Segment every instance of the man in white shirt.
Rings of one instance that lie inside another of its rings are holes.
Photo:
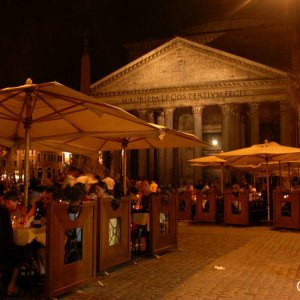
[[[110,177],[110,175],[107,171],[105,174],[105,179],[104,177],[103,182],[105,182],[107,186],[108,193],[112,195],[113,195],[113,194],[115,183],[114,179]]]

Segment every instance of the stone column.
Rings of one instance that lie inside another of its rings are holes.
[[[164,180],[164,172],[165,154],[165,149],[158,149],[158,179],[159,183],[162,183]],[[165,123],[165,118],[163,110],[158,116],[157,119],[157,123],[160,125],[164,125]]]
[[[221,106],[222,112],[222,147],[223,151],[227,151],[232,150],[233,141],[234,137],[233,135],[236,134],[235,130],[231,127],[233,127],[234,106],[233,104],[232,104],[225,104]],[[234,133],[231,131],[234,130]]]
[[[243,115],[239,118],[241,118],[240,122],[241,124],[241,139],[240,148],[242,148],[246,147],[246,135],[247,137],[246,128],[246,117],[247,116]]]
[[[169,148],[165,149],[165,172],[164,176],[165,180],[166,183],[171,184],[173,183],[174,175],[174,150],[173,148],[167,149]],[[173,127],[173,120],[174,108],[166,108],[164,109],[165,119],[165,126],[172,129]]]
[[[240,110],[240,106],[239,104],[235,104],[234,106],[233,119],[233,126],[235,133],[236,134],[232,135],[233,139],[232,140],[232,149],[239,149],[241,145],[241,123]]]
[[[147,149],[143,149],[138,151],[138,176],[144,177],[147,176]],[[148,113],[149,112],[145,109],[138,111],[138,116],[139,118],[144,120],[147,121]]]
[[[259,144],[260,140],[260,134],[259,115],[259,103],[250,103],[249,106],[250,125],[250,145]]]
[[[155,160],[155,149],[152,148],[148,150],[148,158],[149,163],[148,167],[149,175],[148,173],[149,179],[149,180],[154,179],[156,174],[155,173],[156,169]],[[149,110],[148,113],[148,122],[154,123],[154,112],[153,110]]]
[[[291,112],[289,104],[285,102],[281,102],[280,105],[280,143],[283,145],[287,146],[291,146],[292,145],[291,140]]]
[[[297,114],[293,109],[292,114],[292,134],[291,138],[292,146],[294,147],[298,147],[298,116]]]
[[[200,106],[196,106],[192,107],[194,123],[194,134],[201,139],[202,139],[202,114],[204,107],[203,105],[198,105]],[[194,183],[198,183],[202,178],[202,168],[196,167],[198,168],[193,168],[193,175]],[[202,148],[194,148],[194,158],[201,157],[202,155]]]
[[[296,143],[297,141],[296,146],[299,147],[300,145],[300,105],[298,105],[298,112],[296,112],[297,118],[297,123],[296,127],[297,133],[297,139]]]

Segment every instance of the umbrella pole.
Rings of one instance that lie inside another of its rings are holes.
[[[289,187],[289,191],[291,191],[291,176],[290,167],[290,163],[287,163],[288,167],[288,173]]]
[[[267,175],[266,173],[267,181],[267,219],[269,223],[270,221],[270,193],[269,184],[270,186],[269,177],[269,173],[268,158],[266,158],[266,167]]]
[[[127,189],[126,185],[127,173],[127,155],[126,151],[127,147],[127,142],[122,142],[122,178],[123,182],[122,183],[124,195],[126,195],[126,191]]]
[[[24,176],[25,185],[24,183],[24,205],[26,208],[27,210],[28,206],[28,198],[29,180],[29,137],[30,125],[28,126],[26,126],[24,122],[25,132],[25,138],[26,142],[25,147],[25,154],[24,161],[25,165]]]
[[[221,163],[221,193],[223,196],[224,188],[224,165],[225,164]]]
[[[281,191],[281,161],[279,161],[279,187]]]
[[[31,117],[32,106],[31,102],[32,102],[31,92],[29,90],[26,94],[25,102],[26,116],[24,119],[23,123],[25,132],[25,154],[24,161],[25,165],[24,174],[24,182],[25,180],[24,189],[24,205],[27,210],[28,207],[28,199],[29,179],[29,154],[30,134],[30,130],[32,122],[32,115]]]

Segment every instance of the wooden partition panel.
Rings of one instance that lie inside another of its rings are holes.
[[[249,225],[249,193],[247,192],[241,192],[237,195],[235,195],[231,192],[225,192],[224,195],[224,223],[228,224],[245,225]]]
[[[151,195],[150,229],[150,250],[152,255],[158,254],[178,246],[177,245],[177,231],[176,208],[176,198],[179,196],[176,194],[160,194],[156,195]]]
[[[192,191],[183,191],[178,194],[178,197],[176,197],[177,207],[177,220],[190,220],[191,218],[191,207],[192,195]]]
[[[131,259],[131,255],[130,244],[131,240],[130,229],[130,214],[131,210],[130,203],[130,197],[122,197],[120,200],[109,198],[103,198],[99,200],[98,222],[97,237],[97,269],[101,271],[128,261]],[[115,207],[112,201],[115,201],[116,206]]]
[[[77,219],[74,219],[74,214],[68,215],[68,205],[65,203],[51,203],[47,208],[46,251],[46,297],[51,299],[66,292],[70,292],[90,280],[95,278],[96,274],[96,207],[96,202],[92,201],[83,203],[81,211]]]
[[[197,193],[196,212],[196,220],[200,222],[216,222],[217,220],[217,215],[216,194],[214,189],[211,189],[207,194],[202,192],[201,191]]]
[[[283,194],[279,191],[275,191],[273,194],[273,226],[276,227],[289,228],[296,229],[300,229],[300,210],[299,199],[300,195],[299,191],[293,191],[288,194]]]

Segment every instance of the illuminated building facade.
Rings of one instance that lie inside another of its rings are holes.
[[[191,30],[182,35],[168,40],[156,40],[126,45],[132,61],[123,67],[91,85],[90,94],[101,101],[118,106],[145,120],[194,134],[211,143],[211,147],[200,149],[166,149],[131,151],[131,161],[128,166],[131,171],[130,177],[142,176],[177,185],[187,182],[197,182],[202,176],[199,169],[190,167],[186,161],[192,158],[214,153],[222,150],[226,151],[261,143],[266,139],[279,142],[284,145],[299,146],[299,82],[300,66],[299,43],[293,30],[260,22],[239,21],[237,22],[212,24],[203,29]]]

